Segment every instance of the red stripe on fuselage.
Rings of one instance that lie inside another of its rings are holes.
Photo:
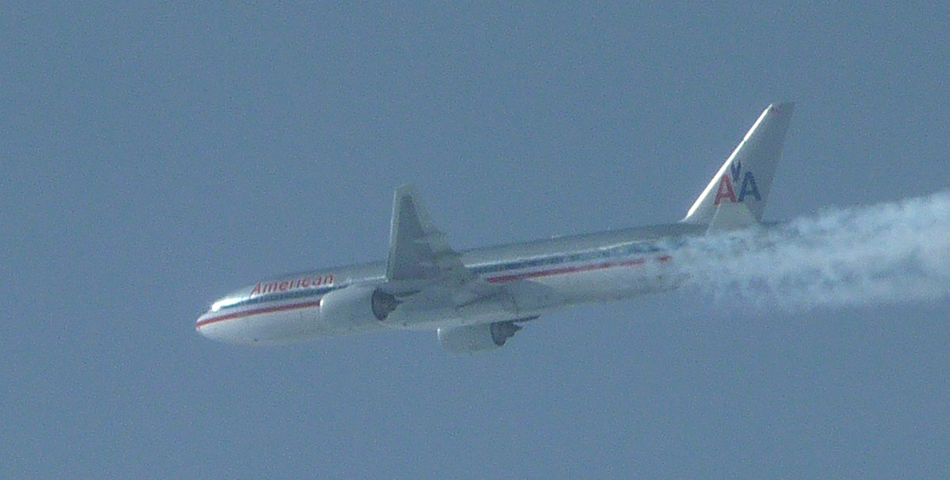
[[[321,301],[303,302],[302,303],[267,307],[233,313],[210,318],[199,321],[196,325],[196,329],[210,324],[228,320],[243,318],[260,314],[271,313],[312,307],[320,305]]]
[[[515,274],[503,275],[485,278],[488,283],[501,283],[520,280],[566,274],[598,270],[615,267],[623,267],[645,265],[646,259],[640,258],[618,262],[604,262],[590,265],[567,267]],[[228,320],[244,318],[254,315],[320,306],[321,301],[313,301],[303,303],[266,307],[227,314],[202,320],[196,324],[196,329],[215,323]],[[664,255],[655,259],[662,264],[671,260],[671,256]]]

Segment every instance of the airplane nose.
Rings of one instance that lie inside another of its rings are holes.
[[[214,338],[210,334],[208,326],[211,322],[213,312],[209,311],[202,315],[196,320],[195,327],[196,332],[203,336],[207,338]]]
[[[233,343],[241,343],[242,337],[245,333],[243,322],[232,320],[238,320],[244,316],[235,306],[243,301],[248,299],[248,295],[242,291],[222,298],[212,303],[209,309],[196,320],[195,326],[196,332],[208,339]]]
[[[203,324],[203,320],[207,317],[207,313],[206,313],[202,315],[196,320],[195,327],[196,332],[204,336],[205,335],[202,331]]]
[[[235,325],[236,322],[226,321],[233,319],[228,315],[221,315],[219,311],[210,310],[197,319],[195,325],[196,332],[207,339],[229,343],[242,343],[242,330],[240,325]]]

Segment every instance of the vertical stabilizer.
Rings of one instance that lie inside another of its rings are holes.
[[[682,222],[694,224],[710,224],[720,207],[729,204],[738,204],[751,215],[746,217],[750,223],[761,221],[774,175],[781,153],[794,108],[794,103],[781,103],[768,106],[696,200]],[[730,223],[737,222],[740,217],[734,217]]]

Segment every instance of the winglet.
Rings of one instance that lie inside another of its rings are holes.
[[[682,222],[693,224],[711,224],[717,215],[720,205],[730,203],[743,205],[755,223],[761,221],[774,175],[780,156],[795,104],[791,103],[781,103],[768,106],[696,200]],[[729,224],[739,221],[737,217],[730,220]]]

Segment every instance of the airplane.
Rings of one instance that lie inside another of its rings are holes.
[[[397,329],[436,331],[441,346],[450,353],[462,354],[500,349],[526,323],[550,311],[585,303],[624,299],[640,295],[673,290],[690,278],[685,249],[689,239],[761,226],[761,219],[793,112],[795,103],[769,104],[678,223],[547,239],[458,252],[452,248],[434,225],[411,184],[394,189],[388,258],[384,261],[324,269],[263,280],[233,292],[214,302],[196,321],[196,331],[209,339],[245,345],[272,345],[331,336]]]

